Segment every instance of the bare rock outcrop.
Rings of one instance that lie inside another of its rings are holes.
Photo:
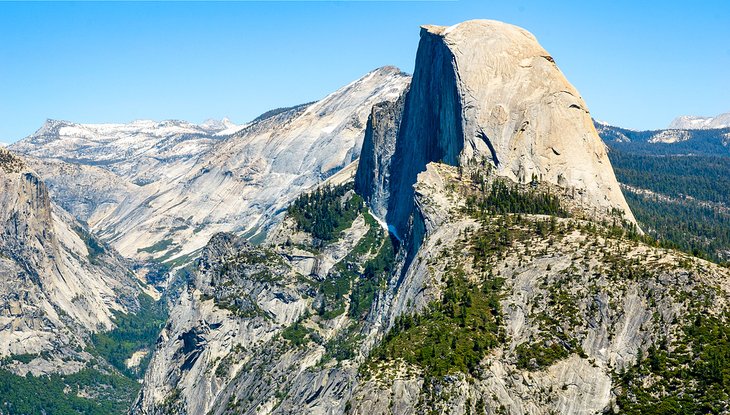
[[[576,196],[582,203],[605,212],[617,209],[624,212],[628,221],[635,222],[616,180],[604,145],[597,134],[586,105],[575,88],[565,79],[552,58],[527,30],[497,21],[474,20],[447,27],[423,25],[412,83],[406,101],[393,163],[391,196],[388,221],[401,233],[405,232],[412,208],[413,187],[418,173],[424,170],[427,163],[433,161],[456,165],[487,158],[499,174],[521,183],[537,180],[556,184],[567,189],[575,189]]]
[[[87,343],[89,334],[114,327],[113,312],[135,311],[138,306],[137,297],[144,285],[131,276],[121,258],[112,251],[107,249],[68,214],[51,201],[47,187],[39,176],[28,168],[26,161],[4,149],[0,148],[0,257],[0,356],[45,354],[29,364],[10,364],[9,368],[19,373],[30,371],[37,373],[74,371],[84,366],[80,363],[93,357],[81,351]]]

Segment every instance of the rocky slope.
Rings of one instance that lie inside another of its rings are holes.
[[[730,128],[730,113],[725,113],[714,117],[686,116],[681,116],[674,119],[667,128],[669,129],[709,129]]]
[[[149,191],[148,187],[135,184],[103,168],[97,166],[66,162],[56,158],[38,158],[25,156],[26,163],[44,179],[54,202],[92,229],[102,225],[106,218],[113,213],[115,209],[126,201]]]
[[[441,413],[579,414],[615,411],[637,414],[668,407],[691,412],[728,411],[727,366],[722,359],[730,293],[730,272],[725,268],[658,246],[636,229],[584,106],[573,92],[541,95],[565,81],[531,35],[515,27],[492,21],[475,21],[448,28],[424,28],[413,82],[407,93],[370,111],[360,165],[348,167],[294,202],[260,247],[229,234],[217,234],[204,249],[163,333],[133,413],[229,413],[396,414]],[[504,105],[506,120],[520,127],[521,108],[536,117],[526,119],[540,134],[506,128],[477,116],[491,98],[481,88],[499,92],[498,80],[530,85],[533,69],[544,87]],[[503,56],[485,67],[493,73],[482,78],[468,64]],[[551,135],[551,125],[564,125],[571,143]],[[387,233],[381,219],[398,232],[400,240]],[[706,377],[709,360],[720,368]],[[473,135],[475,126],[484,126],[485,135]]]
[[[24,160],[4,149],[0,149],[0,222],[3,226],[0,236],[0,329],[0,356],[10,360],[2,367],[18,373],[77,372],[93,357],[85,351],[91,333],[113,329],[113,312],[125,313],[138,310],[137,297],[146,284],[137,280],[117,254],[104,246],[70,215],[51,201],[46,185]],[[33,359],[14,360],[13,355],[31,356]]]
[[[270,112],[229,136],[220,136],[224,131],[176,122],[145,126],[139,131],[138,125],[118,126],[86,126],[52,122],[33,136],[12,146],[14,150],[43,159],[46,164],[38,169],[52,171],[60,169],[74,173],[48,184],[64,199],[63,204],[89,222],[94,232],[126,256],[161,261],[177,259],[184,261],[187,255],[202,248],[214,233],[223,231],[244,232],[250,237],[260,235],[293,197],[303,190],[325,179],[359,157],[366,120],[371,107],[378,102],[396,99],[411,79],[394,67],[386,67],[372,72],[315,103]],[[88,183],[94,175],[89,166],[104,169],[122,178],[113,187],[113,196],[102,186],[108,175],[99,174],[96,183]],[[48,164],[52,158],[86,165],[82,167],[62,167],[58,164]],[[126,131],[134,126],[133,134]]]
[[[12,145],[11,150],[27,155],[43,159],[57,159],[73,163],[100,166],[131,182],[142,185],[158,181],[163,178],[177,176],[191,168],[197,158],[208,150],[221,139],[220,132],[235,131],[244,126],[235,126],[226,120],[222,122],[211,121],[198,125],[183,121],[171,120],[159,122],[148,120],[140,120],[127,124],[81,124],[57,120],[48,120],[41,128],[32,135]]]
[[[133,413],[430,413],[599,413],[613,407],[626,408],[651,373],[626,380],[619,375],[649,364],[641,358],[665,349],[679,358],[695,340],[685,333],[699,314],[721,317],[727,306],[730,272],[713,264],[642,243],[636,234],[617,226],[595,223],[517,208],[514,213],[493,213],[472,199],[487,194],[479,181],[469,181],[454,167],[432,163],[419,175],[416,192],[417,208],[425,223],[423,243],[410,265],[405,265],[404,251],[389,259],[387,252],[392,242],[366,210],[362,210],[333,241],[321,241],[298,224],[294,210],[261,249],[225,233],[214,238],[205,250],[187,290],[173,310]],[[556,194],[543,182],[537,191],[529,185],[519,190],[522,195]],[[345,189],[334,192],[338,202],[358,197]],[[701,394],[689,381],[678,386],[689,394]],[[689,357],[696,360],[699,349],[694,345]],[[501,202],[519,199],[515,193]],[[570,205],[571,200],[560,198],[560,203]],[[503,180],[493,176],[486,183]]]

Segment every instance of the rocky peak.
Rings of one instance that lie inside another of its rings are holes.
[[[730,111],[713,117],[691,116],[680,116],[674,119],[670,124],[668,128],[671,129],[717,129],[730,127]]]
[[[0,220],[3,226],[0,235],[0,306],[0,357],[15,354],[49,352],[59,365],[78,370],[77,363],[65,363],[70,354],[82,360],[87,358],[67,349],[81,350],[90,332],[113,328],[113,311],[127,312],[127,305],[136,304],[136,298],[141,285],[129,275],[121,258],[106,248],[85,229],[52,201],[47,187],[39,175],[29,168],[26,161],[6,150],[0,149]]]
[[[412,83],[407,96],[395,147],[388,215],[388,221],[401,233],[407,228],[413,205],[413,187],[418,173],[424,171],[427,164],[434,161],[457,165],[476,160],[488,160],[499,175],[524,184],[536,178],[572,191],[583,205],[605,212],[617,209],[625,212],[627,220],[635,222],[616,180],[604,145],[597,134],[586,105],[575,88],[567,81],[548,52],[541,47],[533,35],[521,28],[500,22],[485,20],[472,20],[449,27],[423,26]]]

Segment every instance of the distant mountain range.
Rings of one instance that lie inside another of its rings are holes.
[[[730,128],[699,128],[719,123],[688,120],[692,128],[635,131],[592,121],[587,105],[532,33],[497,21],[477,20],[450,26],[422,26],[413,77],[393,67],[378,68],[316,102],[268,111],[244,126],[224,121],[138,121],[127,124],[84,124],[50,120],[34,134],[0,151],[0,413],[121,414],[322,414],[509,413],[513,414],[660,413],[725,413],[728,407],[730,315],[730,270],[722,265],[730,256]]]
[[[670,154],[679,155],[683,154],[730,155],[730,127],[714,129],[674,129],[638,131],[614,126],[594,120],[595,127],[605,142],[615,149],[622,149],[637,153],[650,154]]]
[[[674,119],[670,124],[668,128],[671,129],[711,129],[726,128],[730,127],[730,111],[713,117],[691,116],[681,116]]]
[[[77,213],[94,232],[126,256],[145,260],[168,261],[184,257],[202,248],[214,233],[225,231],[246,232],[250,237],[261,233],[298,193],[326,178],[358,158],[367,117],[373,104],[398,97],[410,78],[395,67],[385,67],[371,72],[315,103],[269,111],[247,125],[238,126],[223,122],[211,122],[199,125],[181,121],[141,121],[128,124],[89,125],[50,120],[34,134],[10,146],[13,151],[24,154],[36,170],[48,180],[50,189],[65,209]]]

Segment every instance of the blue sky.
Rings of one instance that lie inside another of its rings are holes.
[[[498,19],[521,26],[534,33],[585,99],[594,117],[625,127],[640,129],[663,128],[678,114],[713,115],[730,110],[730,1],[647,1],[518,1],[459,0],[455,1],[224,2],[220,3],[109,3],[0,3],[0,142],[12,142],[33,132],[48,118],[85,122],[126,122],[136,119],[185,119],[195,122],[227,116],[240,124],[269,109],[315,100],[377,67],[394,64],[411,73],[421,24],[448,25],[474,18]]]

